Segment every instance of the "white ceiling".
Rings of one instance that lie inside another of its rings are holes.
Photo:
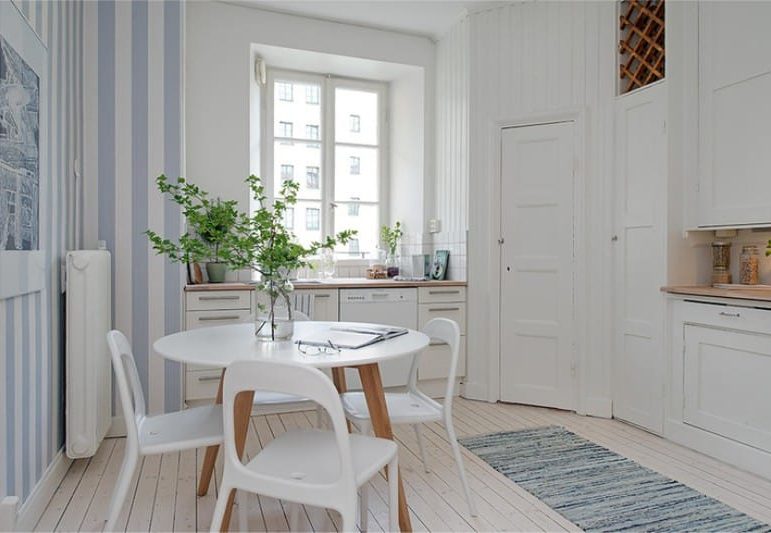
[[[231,0],[232,3],[262,9],[345,23],[420,35],[436,39],[440,37],[456,23],[466,10],[475,11],[509,3],[504,1],[466,0],[355,0],[339,1],[317,0]]]

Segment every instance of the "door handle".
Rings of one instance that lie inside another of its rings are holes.
[[[738,318],[741,316],[739,312],[735,313],[721,311],[719,314],[720,314],[720,316],[736,318]]]

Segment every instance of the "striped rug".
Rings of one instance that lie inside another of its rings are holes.
[[[701,531],[771,532],[770,527],[724,504],[558,426],[539,428],[477,436],[460,439],[462,445],[585,531],[660,531],[664,532]]]

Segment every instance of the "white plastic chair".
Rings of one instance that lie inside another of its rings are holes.
[[[244,361],[231,364],[225,373],[223,403],[225,436],[223,477],[210,531],[220,530],[229,496],[232,490],[242,490],[300,504],[337,510],[342,515],[342,531],[355,531],[357,487],[361,487],[387,465],[389,474],[389,517],[391,530],[398,530],[398,470],[397,445],[392,440],[349,434],[337,391],[329,378],[317,369],[294,364],[262,361]],[[236,451],[234,428],[234,405],[237,394],[255,389],[302,395],[316,402],[326,410],[332,426],[332,431],[316,429],[288,431],[274,439],[246,464],[241,463]]]
[[[125,336],[119,331],[113,330],[106,335],[126,426],[126,444],[122,466],[111,499],[105,531],[113,531],[124,502],[139,460],[140,456],[159,454],[215,445],[223,442],[223,423],[221,406],[217,405],[198,407],[155,416],[147,416],[144,397],[131,347]]]
[[[450,349],[450,365],[444,399],[441,404],[417,389],[417,374],[420,361],[420,353],[414,357],[411,368],[406,393],[386,393],[386,402],[391,424],[410,424],[414,427],[421,457],[425,471],[429,473],[421,432],[421,424],[440,420],[445,427],[454,456],[471,516],[476,516],[477,512],[470,491],[462,460],[462,456],[452,421],[452,405],[459,354],[460,332],[458,324],[450,319],[436,318],[427,323],[422,331],[432,339],[448,345]],[[341,395],[344,410],[347,418],[365,434],[370,433],[371,423],[366,400],[362,392],[348,392]],[[362,494],[362,507],[366,506],[366,494]],[[366,515],[364,513],[362,530],[366,529]]]

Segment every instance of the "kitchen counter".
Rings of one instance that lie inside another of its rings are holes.
[[[660,288],[662,291],[670,294],[691,296],[695,296],[719,298],[725,298],[771,302],[771,289],[765,288],[737,288],[733,289],[717,288],[709,286],[668,286]]]
[[[431,281],[396,281],[389,279],[345,278],[333,278],[328,280],[324,279],[300,280],[293,281],[294,289],[305,289],[328,288],[332,289],[347,288],[399,288],[422,287],[462,287],[467,285],[466,281],[451,280]],[[225,283],[190,285],[185,285],[185,291],[193,292],[200,291],[243,290],[255,290],[255,284],[235,282],[237,283]]]

